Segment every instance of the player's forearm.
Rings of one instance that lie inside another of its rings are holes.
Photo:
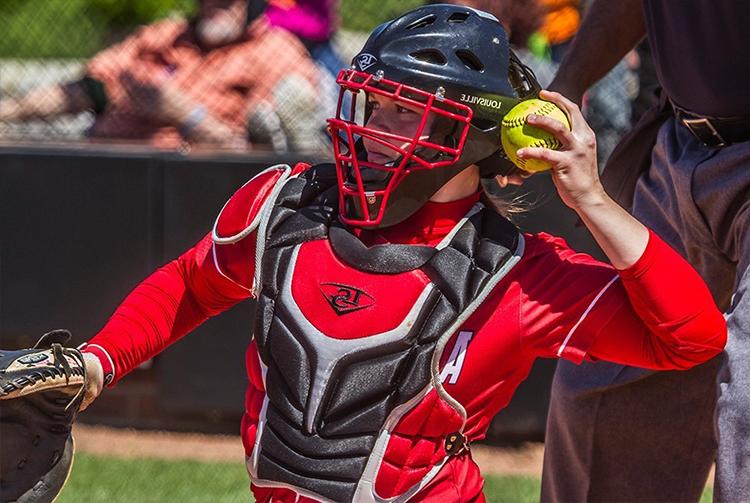
[[[50,118],[67,113],[77,113],[93,107],[93,102],[82,87],[79,82],[69,82],[71,83],[59,84],[35,89],[20,98],[8,98],[0,101],[0,120],[7,121],[19,121],[37,118]]]
[[[114,379],[118,380],[141,364],[159,353],[204,321],[207,317],[196,307],[187,290],[185,283],[178,277],[176,264],[173,262],[151,275],[133,290],[116,310],[105,326],[89,343],[103,348],[113,363]]]
[[[105,326],[88,344],[102,347],[113,361],[115,382],[142,363],[156,355],[191,331],[210,317],[229,308],[249,295],[248,291],[240,288],[216,271],[211,253],[211,238],[207,235],[202,241],[175,260],[162,267],[137,286],[120,305]]]
[[[616,203],[603,190],[593,193],[584,200],[580,201],[575,210],[613,266],[619,270],[625,269],[633,265],[643,255],[649,240],[649,231],[644,225]]]
[[[562,94],[580,105],[584,92],[600,79],[624,57],[646,34],[642,3],[642,0],[594,0],[589,7],[579,30],[569,50],[549,88]]]

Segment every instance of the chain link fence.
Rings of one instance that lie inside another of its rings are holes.
[[[334,79],[335,69],[349,62],[375,26],[421,4],[425,0],[271,0],[267,2],[226,0],[5,0],[0,3],[0,130],[0,141],[28,143],[86,141],[137,143],[173,149],[206,142],[216,147],[244,150],[261,149],[328,152],[324,118],[334,115],[337,92]],[[633,70],[623,63],[589,93],[586,112],[599,137],[600,160],[604,160],[618,139],[630,127],[630,105],[638,90],[638,81]],[[549,83],[556,68],[554,63],[517,46],[522,59],[535,70],[543,86]],[[261,18],[276,28],[258,27]],[[530,1],[526,0],[497,0],[497,4]],[[243,28],[244,37],[237,37],[236,26]],[[266,8],[264,17],[254,17]]]

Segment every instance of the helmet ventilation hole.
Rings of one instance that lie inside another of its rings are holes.
[[[423,28],[432,25],[436,20],[436,15],[430,14],[414,21],[405,27],[406,30],[410,30],[414,29]]]
[[[484,65],[474,53],[470,51],[466,50],[457,50],[456,53],[457,57],[461,60],[468,69],[480,72],[484,71]]]
[[[466,21],[470,14],[467,12],[455,12],[447,19],[448,23],[462,23]]]
[[[425,50],[417,51],[409,54],[411,57],[420,61],[423,62],[439,65],[444,65],[447,63],[447,59],[443,53],[437,50],[433,49],[427,49]]]

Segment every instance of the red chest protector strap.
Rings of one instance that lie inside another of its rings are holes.
[[[438,364],[446,342],[522,255],[523,239],[515,227],[496,213],[475,207],[437,247],[386,245],[367,248],[337,221],[337,188],[333,168],[323,164],[285,182],[266,217],[258,224],[260,257],[256,267],[259,290],[255,332],[261,362],[265,367],[266,398],[249,467],[255,486],[282,486],[323,501],[380,501],[373,486],[391,428],[434,387],[443,401],[465,418],[464,408],[445,392],[439,380]],[[420,483],[397,496],[404,500],[418,491]]]

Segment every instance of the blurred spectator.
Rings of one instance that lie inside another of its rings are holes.
[[[319,96],[321,109],[325,118],[335,115],[338,96],[338,87],[335,80],[340,70],[345,66],[334,49],[332,43],[332,36],[341,24],[338,14],[339,0],[268,0],[266,15],[272,25],[284,29],[297,36],[307,49],[325,76],[321,79]],[[320,120],[320,132],[325,132],[326,128],[325,120]],[[344,111],[350,106],[350,97],[345,96]],[[289,114],[296,114],[296,110],[290,109]],[[280,111],[283,120],[284,110]]]
[[[334,50],[331,41],[332,36],[340,24],[338,14],[339,0],[268,0],[268,6],[266,13],[272,25],[283,28],[296,35],[304,44],[314,59],[335,77],[341,69],[345,66]]]
[[[544,21],[538,33],[542,37],[549,48],[551,59],[557,63],[561,62],[569,45],[576,33],[580,25],[581,19],[579,8],[580,8],[580,0],[539,0],[545,11]]]
[[[597,137],[597,153],[599,166],[603,166],[621,137],[629,130],[631,123],[631,104],[635,98],[638,90],[637,75],[633,72],[637,67],[637,55],[634,53],[621,61],[597,83],[589,89],[583,102],[583,113]],[[545,46],[541,52],[538,46],[532,52],[538,55],[542,53],[553,63],[542,67],[543,71],[539,81],[544,87],[550,83],[557,67],[564,56],[581,23],[581,0],[539,0],[544,18],[539,30],[528,39],[532,45]]]
[[[487,12],[495,16],[502,24],[508,35],[510,44],[515,48],[521,48],[526,47],[528,38],[542,26],[542,19],[544,12],[538,0],[436,0],[431,3],[446,3],[466,6]]]
[[[306,129],[298,133],[291,124],[283,124],[273,111],[280,100],[302,103],[308,109],[314,109],[319,73],[302,44],[286,31],[272,27],[262,13],[266,2],[254,0],[199,0],[198,14],[194,20],[167,19],[144,27],[122,42],[97,54],[87,65],[84,77],[79,80],[37,89],[20,98],[0,100],[0,120],[11,121],[53,117],[65,113],[75,113],[88,109],[95,111],[96,119],[89,133],[92,138],[145,141],[158,147],[173,148],[183,146],[184,141],[246,147],[248,135],[282,150],[310,140]],[[297,121],[303,124],[309,117]]]
[[[467,6],[487,12],[495,16],[503,25],[507,33],[510,44],[514,51],[522,62],[531,68],[535,74],[539,83],[544,87],[552,81],[557,69],[557,65],[534,54],[528,50],[527,43],[530,37],[541,28],[545,11],[538,0],[437,0],[432,3],[448,3]]]

